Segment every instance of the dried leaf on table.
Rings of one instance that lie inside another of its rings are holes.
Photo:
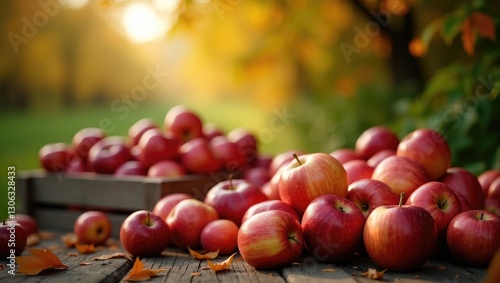
[[[94,244],[89,244],[91,245],[85,244],[78,244],[78,242],[75,246],[78,252],[78,253],[83,254],[87,254],[95,252],[95,248]]]
[[[31,255],[25,256],[20,256],[15,259],[19,265],[18,272],[27,274],[28,275],[35,275],[39,273],[44,270],[51,269],[67,269],[67,266],[62,263],[58,257],[49,250],[45,249],[29,248],[28,250]]]
[[[336,272],[336,270],[332,268],[324,268],[326,269],[321,269],[322,272]]]
[[[207,260],[208,264],[208,265],[212,270],[216,272],[219,271],[227,270],[230,266],[236,253],[234,253],[228,258],[222,262],[218,263],[213,263],[209,260]]]
[[[118,258],[123,258],[127,259],[131,261],[133,261],[133,259],[131,255],[123,253],[114,253],[112,254],[102,255],[98,257],[93,258],[93,260],[99,261],[111,259]]]
[[[381,271],[377,271],[377,270],[373,268],[369,268],[368,271],[365,272],[360,275],[365,276],[371,279],[379,280],[383,280],[384,273],[388,270],[386,269],[385,269]]]
[[[128,274],[123,280],[126,281],[136,281],[134,282],[148,280],[152,277],[156,276],[158,273],[169,270],[167,269],[169,268],[152,269],[144,268],[144,266],[141,260],[137,257],[131,270]]]
[[[75,246],[77,242],[77,238],[75,234],[73,233],[68,233],[62,236],[61,235],[61,240],[65,243],[66,247],[70,248]]]
[[[80,262],[79,265],[84,266],[92,264],[89,262]]]
[[[201,276],[201,272],[193,272],[192,271],[191,276]]]
[[[68,253],[67,256],[70,257],[74,256],[78,256],[78,253],[77,253],[71,252],[73,253]]]
[[[55,234],[53,232],[45,231],[40,231],[39,230],[38,235],[41,240],[50,240],[55,239]]]
[[[217,258],[218,254],[219,254],[219,250],[213,252],[201,253],[193,250],[188,247],[189,253],[196,259],[202,260],[205,259],[213,259]]]
[[[26,246],[29,247],[38,244],[40,242],[40,238],[38,234],[36,233],[32,233],[27,237]]]

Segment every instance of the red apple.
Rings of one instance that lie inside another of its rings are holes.
[[[202,129],[204,137],[209,141],[215,137],[224,135],[224,133],[219,127],[212,123],[207,123],[203,125]]]
[[[349,185],[347,198],[356,204],[363,213],[366,219],[373,210],[379,206],[386,205],[394,205],[399,203],[399,196],[394,193],[391,188],[384,183],[376,180],[368,179],[363,179],[356,181]]]
[[[369,256],[375,263],[383,268],[387,268],[392,271],[401,272],[413,270],[422,266],[433,254],[437,241],[437,231],[432,215],[420,206],[402,205],[404,194],[402,192],[399,205],[379,206],[368,216],[363,233],[364,245]]]
[[[149,129],[142,135],[139,141],[138,145],[139,151],[137,159],[142,163],[145,168],[148,168],[159,161],[170,159],[174,159],[179,156],[180,140],[167,133],[168,134],[163,134],[157,129]]]
[[[143,118],[134,123],[129,129],[128,132],[128,136],[131,138],[133,146],[138,144],[140,139],[145,132],[150,129],[158,129],[158,127],[154,120],[150,118]]]
[[[69,162],[65,170],[65,173],[80,173],[89,171],[87,169],[86,161],[77,156],[73,156]]]
[[[245,158],[245,154],[241,153],[236,143],[231,142],[224,136],[215,137],[208,142],[209,147],[215,158],[219,159],[221,163],[222,168],[229,172],[232,172],[236,174],[241,174],[246,163]]]
[[[352,160],[345,163],[343,165],[347,175],[348,184],[350,184],[358,180],[363,179],[370,179],[374,170],[374,168],[368,165],[366,161],[364,160],[356,159],[358,160]]]
[[[240,254],[247,263],[257,269],[277,269],[291,264],[299,258],[303,250],[304,239],[302,229],[297,219],[290,214],[279,210],[270,210],[258,214],[245,221],[240,228],[237,241]]]
[[[438,238],[442,239],[446,239],[446,231],[451,220],[458,214],[462,212],[462,208],[458,197],[450,187],[443,183],[432,181],[424,184],[415,190],[411,195],[406,202],[407,205],[414,205],[419,206],[427,210],[433,218],[437,228]]]
[[[343,197],[331,194],[319,196],[311,202],[304,213],[302,220],[302,228],[304,233],[305,245],[306,249],[311,253],[316,260],[321,261],[338,262],[348,260],[362,242],[362,238],[365,221],[365,217],[359,208],[354,203]]]
[[[487,267],[496,251],[500,248],[500,218],[489,212],[482,210],[470,210],[459,214],[453,218],[449,225],[447,232],[447,243],[450,251],[456,260],[467,265],[478,267]]]
[[[186,175],[186,171],[184,167],[179,163],[177,161],[169,160],[163,160],[155,163],[150,167],[147,173],[148,177],[176,177]]]
[[[270,155],[262,154],[262,153],[258,155],[254,164],[252,165],[255,167],[260,167],[269,170],[271,164],[274,157]]]
[[[378,152],[371,157],[367,160],[367,164],[372,167],[375,168],[381,161],[390,156],[392,156],[396,155],[396,151],[391,149],[387,149]]]
[[[361,158],[367,160],[375,154],[383,150],[389,149],[396,150],[398,146],[399,142],[398,138],[392,131],[387,128],[380,126],[376,126],[378,127],[373,127],[366,130],[360,135],[356,141],[355,146],[355,151],[359,156]]]
[[[290,204],[301,216],[311,201],[317,197],[324,194],[334,194],[342,196],[347,196],[347,178],[346,173],[341,163],[329,154],[323,153],[314,153],[300,156],[294,155],[295,159],[283,167],[279,182],[279,190],[281,201]]]
[[[170,194],[166,195],[159,200],[158,201],[155,205],[152,212],[154,214],[165,220],[174,206],[184,199],[193,199],[194,197],[190,195],[183,193],[172,193],[174,194]]]
[[[104,244],[109,238],[111,234],[112,228],[111,223],[108,217],[105,213],[98,211],[88,211],[81,214],[76,220],[74,224],[74,232],[79,242],[86,244],[93,244],[97,245]]]
[[[255,186],[259,188],[260,188],[266,183],[270,181],[269,171],[267,168],[261,167],[255,167],[247,169],[246,169],[243,174],[243,178]]]
[[[38,224],[36,220],[32,216],[25,214],[18,213],[14,215],[14,217],[10,219],[16,221],[22,226],[26,233],[26,235],[30,235],[38,232]]]
[[[239,226],[247,209],[253,205],[267,200],[267,198],[260,190],[260,189],[243,179],[238,179],[232,180],[231,178],[228,180],[217,183],[213,188],[209,190],[204,200],[205,203],[216,209],[220,218],[231,220]]]
[[[486,198],[485,201],[485,210],[496,215],[500,217],[500,201],[496,199],[490,198]]]
[[[171,241],[180,248],[185,249],[189,248],[196,249],[201,246],[200,237],[202,231],[205,226],[212,221],[218,219],[217,211],[212,207],[196,199],[186,199],[181,201],[173,207],[166,219],[166,222],[170,229]]]
[[[454,191],[458,198],[459,198],[462,209],[462,212],[466,211],[471,210],[469,201],[465,198],[462,194],[455,191]]]
[[[300,222],[300,218],[296,211],[288,204],[282,201],[278,200],[268,200],[256,204],[250,207],[245,213],[243,217],[242,222],[243,223],[249,218],[257,214],[265,211],[274,210],[278,210],[290,213],[293,216]]]
[[[121,166],[117,168],[114,174],[116,176],[144,176],[146,175],[146,171],[143,165],[138,161],[132,160],[124,162]]]
[[[409,158],[398,156],[390,156],[383,160],[375,169],[372,175],[372,179],[381,181],[389,186],[398,196],[402,191],[407,196],[411,195],[412,192],[427,181],[425,172],[421,165]]]
[[[265,194],[269,201],[270,200],[281,200],[280,195],[279,197],[279,192],[277,184],[275,185],[272,184],[272,181],[269,181],[260,187],[261,191]]]
[[[207,142],[204,138],[195,138],[183,144],[180,149],[181,157],[181,164],[190,172],[195,173],[199,173],[203,174],[218,171],[221,167],[221,161],[215,157],[210,148]]]
[[[3,260],[9,260],[9,263],[15,267],[15,256],[19,255],[23,252],[25,248],[28,235],[24,229],[20,224],[13,221],[4,221],[0,223],[0,257]]]
[[[88,156],[87,164],[89,169],[94,172],[104,174],[113,174],[116,170],[120,166],[127,161],[131,160],[132,157],[130,153],[130,149],[127,142],[124,138],[115,136],[110,136],[112,137],[107,137],[97,142],[90,150]]]
[[[342,149],[338,149],[331,152],[330,155],[337,159],[337,160],[343,164],[349,161],[353,160],[360,159],[360,157],[354,150],[347,148],[340,148]]]
[[[481,186],[478,181],[476,176],[467,170],[463,168],[453,167],[455,168],[450,168],[446,171],[447,173],[442,177],[440,181],[448,185],[454,192],[458,194],[462,194],[469,203],[472,210],[480,209],[484,209],[484,201],[485,197],[482,190]]]
[[[39,159],[42,166],[46,171],[51,172],[61,172],[65,171],[71,159],[71,155],[69,146],[63,143],[55,143],[51,144],[47,144],[42,147],[39,151]]]
[[[227,135],[228,140],[236,144],[240,154],[244,155],[246,165],[247,164],[253,164],[258,156],[258,143],[256,138],[253,133],[248,130],[244,128],[237,128],[230,131]]]
[[[269,176],[273,176],[278,172],[280,168],[287,164],[291,161],[294,160],[293,154],[295,154],[298,156],[303,155],[303,152],[296,150],[291,150],[276,155],[272,160],[269,166]]]
[[[500,177],[497,177],[492,183],[490,186],[486,195],[487,198],[493,198],[498,200],[499,202],[500,200]]]
[[[87,158],[89,151],[95,143],[103,139],[106,135],[103,130],[99,128],[95,128],[91,127],[92,128],[84,128],[78,131],[74,136],[72,142],[73,150],[78,157],[85,161]]]
[[[130,253],[135,256],[143,257],[156,256],[160,255],[162,251],[166,248],[169,243],[169,228],[163,219],[156,215],[146,210],[139,210],[129,215],[122,224],[120,230],[120,240],[123,247]]]
[[[500,170],[498,169],[491,169],[484,172],[478,176],[478,181],[480,184],[483,190],[484,195],[486,196],[489,188],[493,182],[496,178],[500,177]]]
[[[201,244],[204,250],[209,251],[214,251],[219,250],[219,254],[224,255],[230,254],[234,253],[237,249],[237,238],[239,227],[233,222],[229,220],[225,219],[219,219],[211,222],[206,225],[203,229],[201,233],[200,238]]]
[[[172,108],[167,112],[164,123],[165,130],[173,135],[173,137],[183,142],[183,143],[196,138],[203,137],[203,127],[202,122],[199,116],[195,113],[181,104]]]
[[[446,170],[450,167],[451,161],[451,153],[449,145],[445,138],[442,135],[435,131],[430,129],[419,129],[410,133],[402,139],[397,148],[397,155],[413,159],[423,167],[429,180],[437,180],[445,174]]]

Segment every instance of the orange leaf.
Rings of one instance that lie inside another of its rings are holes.
[[[192,271],[191,276],[201,276],[201,272],[193,272]]]
[[[202,260],[205,259],[213,259],[217,258],[219,251],[219,250],[212,252],[204,253],[200,253],[191,249],[188,246],[188,249],[191,255],[196,259]]]
[[[156,276],[159,273],[168,270],[168,268],[153,269],[149,269],[145,268],[141,260],[137,257],[131,270],[127,276],[122,280],[127,281],[141,281],[148,280],[152,277]]]
[[[27,237],[26,246],[32,246],[38,244],[40,242],[40,238],[37,233],[32,233]]]
[[[475,37],[472,28],[472,21],[470,17],[464,21],[462,31],[462,41],[463,47],[467,54],[469,55],[473,55],[474,53]]]
[[[383,276],[387,269],[385,269],[379,272],[376,269],[370,268],[365,272],[360,275],[365,276],[371,279],[379,280],[383,280]]]
[[[326,269],[321,269],[322,272],[336,272],[336,270],[332,268],[324,268]]]
[[[92,264],[89,262],[80,262],[79,265],[84,266]]]
[[[76,247],[77,251],[81,254],[87,254],[95,252],[95,248],[94,244],[89,244],[91,245],[85,244],[78,244],[77,242]]]
[[[219,263],[213,263],[209,260],[207,260],[209,266],[214,272],[225,270],[229,268],[231,264],[236,253],[234,253],[228,258],[224,261]]]
[[[28,275],[35,275],[39,273],[44,270],[51,269],[67,269],[67,266],[63,264],[58,257],[49,250],[45,249],[29,248],[28,251],[32,254],[28,256],[22,256],[15,258],[19,266],[18,272],[27,274]]]
[[[115,254],[102,255],[98,257],[93,258],[93,260],[99,261],[111,259],[116,258],[123,258],[127,259],[131,261],[133,261],[133,259],[129,254],[121,253],[113,253]]]
[[[487,15],[483,13],[475,12],[477,13],[473,13],[470,17],[472,22],[473,27],[477,30],[482,37],[487,38],[493,41],[496,39],[495,30],[495,25],[492,19]]]
[[[75,234],[71,233],[64,234],[66,235],[61,236],[61,240],[65,243],[66,247],[70,248],[75,246],[77,242],[77,238]]]
[[[50,240],[55,238],[55,234],[51,232],[47,231],[41,231],[39,232],[38,233],[38,234],[41,240]]]

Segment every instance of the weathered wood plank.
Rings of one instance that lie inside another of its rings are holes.
[[[285,280],[290,283],[302,282],[321,283],[328,282],[349,283],[353,283],[357,282],[350,274],[346,272],[339,266],[332,264],[318,262],[312,257],[304,257],[299,260],[297,264],[284,268],[282,273]]]

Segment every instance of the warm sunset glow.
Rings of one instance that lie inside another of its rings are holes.
[[[160,17],[152,7],[146,4],[140,3],[134,3],[125,8],[121,22],[128,38],[133,42],[142,43],[154,40],[164,36],[166,32],[170,29],[173,23],[172,17],[164,16]]]

